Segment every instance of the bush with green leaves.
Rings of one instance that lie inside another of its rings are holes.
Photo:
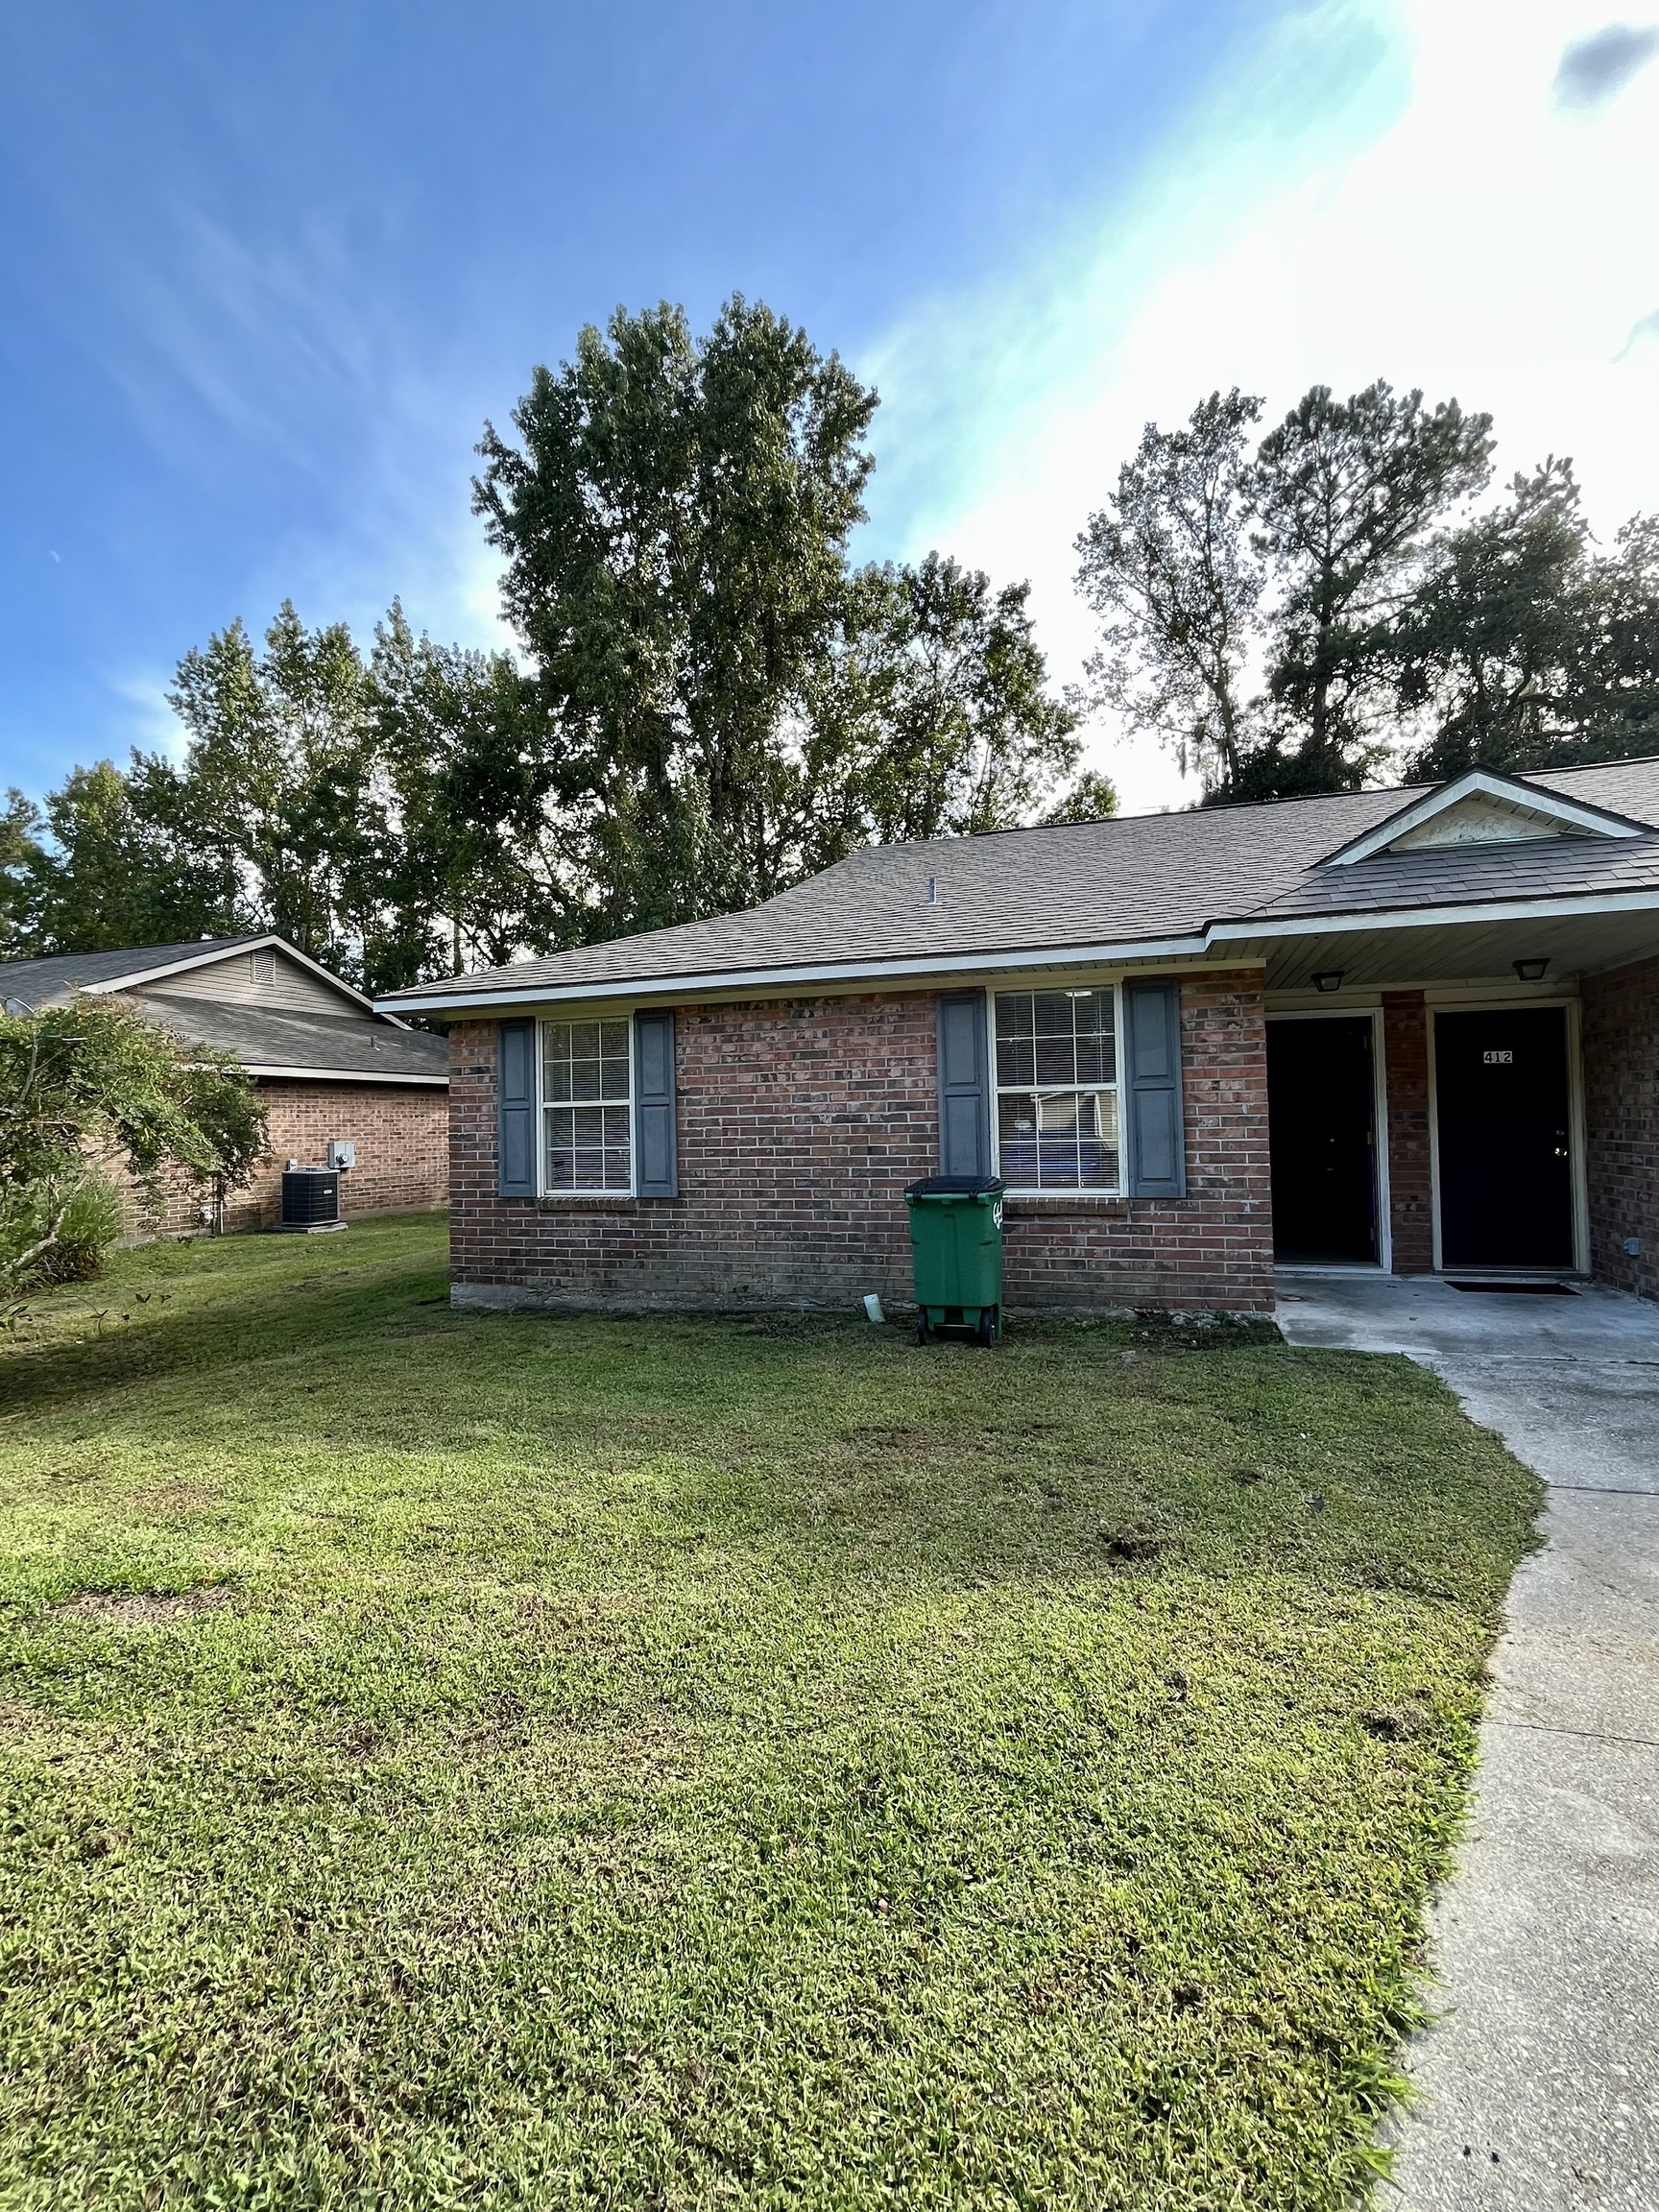
[[[70,1006],[0,1016],[0,1293],[92,1274],[123,1224],[117,1178],[130,1182],[139,1220],[158,1223],[170,1186],[181,1178],[202,1187],[244,1185],[266,1148],[265,1111],[256,1089],[231,1057],[183,1043],[119,998],[79,997]]]

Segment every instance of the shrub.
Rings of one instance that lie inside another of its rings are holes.
[[[7,1282],[9,1291],[23,1292],[56,1285],[89,1280],[100,1272],[105,1256],[127,1225],[121,1195],[105,1176],[93,1176],[82,1181],[69,1196],[60,1216],[55,1239],[20,1271],[14,1264],[21,1253],[41,1243],[49,1219],[49,1197],[36,1192],[33,1203],[19,1208],[14,1217],[0,1223],[6,1242],[0,1250],[0,1279]]]
[[[121,1229],[122,1209],[109,1174],[124,1170],[136,1190],[140,1213],[158,1217],[169,1179],[181,1174],[199,1183],[245,1184],[265,1147],[265,1111],[256,1090],[230,1057],[184,1045],[132,1005],[110,998],[81,998],[70,1006],[0,1017],[0,1292],[95,1271],[101,1255]]]

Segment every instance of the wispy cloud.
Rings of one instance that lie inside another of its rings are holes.
[[[182,757],[186,735],[167,698],[168,681],[147,671],[117,676],[110,680],[109,687],[122,704],[125,740],[131,747],[163,754],[177,760]]]
[[[1554,79],[1555,105],[1568,109],[1597,108],[1615,97],[1659,51],[1659,26],[1635,27],[1615,23],[1570,43],[1562,55]]]
[[[1632,326],[1623,346],[1613,357],[1615,364],[1623,362],[1639,342],[1647,338],[1659,339],[1659,308],[1636,321]]]

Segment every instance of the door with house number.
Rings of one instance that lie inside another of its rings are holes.
[[[1565,1008],[1550,1007],[1435,1014],[1435,1072],[1442,1266],[1566,1270],[1574,1264],[1570,1095]]]

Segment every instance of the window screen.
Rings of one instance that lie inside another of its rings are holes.
[[[630,1022],[622,1021],[549,1022],[541,1023],[544,1190],[628,1192],[632,1187],[631,1126],[632,1110]]]
[[[997,1110],[998,1170],[1013,1190],[1077,1190],[1118,1191],[1120,1182],[1114,991],[1106,990],[1003,992],[996,998]]]

